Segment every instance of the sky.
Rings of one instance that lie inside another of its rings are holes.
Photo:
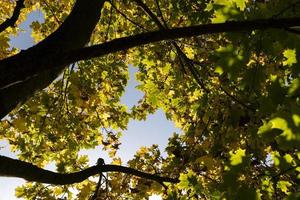
[[[142,146],[150,146],[153,144],[158,144],[162,152],[166,146],[169,138],[174,132],[180,132],[180,130],[174,127],[173,122],[167,120],[162,110],[159,110],[155,113],[148,116],[147,120],[141,121],[131,120],[128,125],[128,129],[123,134],[121,141],[122,145],[121,145],[117,155],[121,157],[123,162],[125,162],[132,158],[136,151]],[[31,46],[34,45],[29,26],[31,22],[36,20],[43,21],[43,13],[36,11],[29,14],[27,20],[20,26],[22,30],[17,37],[11,37],[11,46],[13,46],[22,49],[26,49]],[[123,103],[130,109],[144,94],[135,88],[139,84],[134,78],[134,73],[138,70],[135,68],[129,65],[130,79],[126,88],[124,96],[122,96],[121,101]],[[14,195],[14,188],[26,182],[23,179],[17,178],[0,177],[0,200],[12,200],[16,199]],[[87,154],[90,159],[90,165],[94,165],[99,157],[103,157],[107,164],[109,161],[108,155],[103,151],[101,145],[95,149],[91,150],[82,150],[79,154]],[[16,158],[16,155],[9,151],[9,145],[4,141],[0,141],[0,155]],[[161,198],[154,197],[150,199],[152,200]]]

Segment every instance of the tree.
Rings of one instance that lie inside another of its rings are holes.
[[[168,199],[299,199],[300,143],[300,119],[299,98],[300,84],[298,63],[300,46],[299,33],[300,19],[299,15],[300,1],[219,0],[187,1],[174,0],[162,1],[155,0],[111,1],[94,0],[58,1],[36,0],[18,0],[15,5],[13,1],[1,1],[0,5],[3,22],[0,26],[1,40],[0,69],[2,73],[0,78],[1,138],[7,139],[14,150],[19,152],[19,161],[1,155],[0,175],[26,178],[30,183],[17,189],[17,197],[29,198],[56,199],[68,194],[68,198],[89,199],[103,198],[110,199],[142,199],[156,193]],[[163,109],[167,117],[175,122],[183,131],[182,135],[174,134],[169,140],[166,159],[162,157],[157,146],[140,149],[126,167],[119,166],[120,158],[114,157],[119,145],[119,139],[130,118],[142,120],[159,108]],[[31,25],[37,44],[26,50],[11,49],[9,45],[9,35],[18,33],[18,25],[26,19],[26,14],[37,8],[45,14],[45,23],[35,22]],[[119,102],[128,78],[127,67],[130,63],[140,69],[136,76],[140,83],[139,88],[145,95],[130,112]],[[100,144],[109,152],[114,162],[110,165],[104,164],[100,158],[98,165],[87,167],[87,158],[78,156],[79,149],[92,148]],[[52,172],[42,169],[48,162],[56,162],[57,172]],[[106,178],[107,186],[102,185],[102,171],[124,172],[111,174]],[[68,185],[73,183],[79,192],[75,198]],[[100,178],[98,185],[87,177],[98,174]],[[136,175],[129,179],[127,174]],[[46,186],[40,183],[50,183]]]

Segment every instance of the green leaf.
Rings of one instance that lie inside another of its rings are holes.
[[[283,65],[292,66],[292,65],[297,63],[296,54],[296,50],[294,49],[287,49],[283,52],[283,56],[287,59],[283,62]]]
[[[244,11],[246,7],[246,4],[248,0],[233,0],[236,4],[237,7],[242,11]]]
[[[243,163],[243,159],[246,155],[246,150],[244,149],[239,149],[234,152],[231,151],[230,154],[230,164],[233,166],[239,165]]]
[[[296,97],[300,95],[300,80],[299,78],[295,78],[292,82],[290,86],[289,85],[288,95],[291,97]]]
[[[292,184],[290,182],[286,181],[278,181],[277,186],[277,188],[282,189],[280,190],[286,194],[289,194],[288,189]]]
[[[274,140],[276,136],[280,135],[283,131],[280,129],[271,127],[273,126],[273,124],[269,122],[270,123],[268,123],[264,121],[262,126],[260,128],[259,126],[258,135],[259,135],[264,138],[264,139],[266,142],[270,142]]]

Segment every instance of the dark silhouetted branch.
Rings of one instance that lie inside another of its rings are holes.
[[[300,35],[300,31],[298,30],[297,30],[290,28],[286,28],[285,30],[291,33],[295,34]]]
[[[14,9],[13,14],[10,18],[6,19],[1,25],[0,23],[0,33],[7,29],[9,27],[13,27],[18,19],[20,15],[22,7],[23,9],[24,7],[24,0],[18,0],[16,3],[16,5]]]
[[[16,106],[20,101],[21,103],[25,96],[30,96],[35,90],[43,88],[50,84],[50,81],[45,81],[41,83],[42,79],[34,80],[35,75],[46,74],[44,78],[53,80],[57,77],[57,73],[51,72],[60,71],[66,66],[77,61],[89,59],[143,45],[164,40],[171,40],[179,38],[185,38],[199,35],[220,33],[227,32],[236,32],[269,29],[267,28],[283,29],[293,27],[300,26],[300,17],[293,18],[272,19],[260,19],[245,21],[233,21],[216,24],[206,24],[194,26],[179,28],[168,29],[139,34],[117,39],[97,45],[82,48],[73,46],[77,41],[72,39],[75,31],[70,32],[71,29],[57,41],[57,37],[49,37],[42,42],[33,47],[18,54],[0,61],[0,71],[4,73],[0,77],[0,103],[4,104],[0,110],[0,116],[1,118]],[[6,100],[8,92],[13,92],[12,101]],[[24,84],[31,76],[33,80],[25,86]],[[16,86],[20,87],[17,92],[11,89]],[[74,17],[69,19],[68,23],[73,24]],[[80,19],[81,15],[77,15],[79,21],[89,21]],[[65,21],[59,30],[64,30]],[[85,9],[90,8],[90,0]],[[76,0],[83,4],[87,1]],[[79,36],[83,30],[78,30]],[[26,91],[30,86],[32,91]],[[59,45],[61,42],[65,45]],[[17,96],[15,96],[19,92],[21,93]],[[64,41],[60,40],[64,37]],[[66,46],[70,48],[63,48]],[[73,26],[78,27],[78,25]]]
[[[73,173],[65,174],[58,173],[43,169],[29,163],[22,161],[3,156],[0,156],[0,176],[17,177],[22,178],[28,181],[51,184],[59,185],[63,185],[77,183],[81,182],[91,176],[96,175],[100,173],[107,172],[120,172],[155,181],[161,184],[164,182],[178,183],[179,181],[178,179],[174,178],[163,177],[139,171],[132,168],[121,166],[115,165],[111,165],[99,164],[95,166],[90,167],[81,171]]]
[[[70,64],[64,65],[63,63],[55,65],[52,60],[44,60],[48,55],[55,54],[63,51],[67,51],[82,48],[87,44],[94,29],[100,18],[101,11],[105,0],[77,0],[70,14],[57,30],[55,31],[42,41],[36,45],[13,56],[0,61],[0,70],[3,74],[7,74],[10,80],[14,80],[7,84],[0,86],[0,118],[2,118],[18,105],[18,104],[26,101],[28,97],[33,96],[34,92],[42,89],[48,86],[63,70],[63,69]],[[9,66],[15,69],[6,71],[5,70]],[[46,66],[48,62],[48,67],[44,68],[41,66]]]

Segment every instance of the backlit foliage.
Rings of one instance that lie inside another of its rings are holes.
[[[128,162],[128,166],[148,172],[171,177],[179,177],[181,183],[169,184],[166,188],[147,180],[136,178],[131,179],[125,174],[110,174],[101,194],[101,199],[145,199],[153,194],[161,195],[165,199],[298,199],[300,191],[300,101],[300,70],[299,66],[300,38],[298,34],[283,30],[267,29],[262,30],[234,33],[210,34],[190,38],[155,43],[102,57],[77,63],[68,67],[56,81],[46,89],[38,93],[25,104],[11,112],[9,116],[1,122],[1,139],[8,139],[13,151],[19,152],[19,158],[43,167],[49,163],[55,162],[58,172],[73,172],[87,167],[88,159],[77,154],[82,149],[93,148],[100,145],[109,152],[115,163],[120,164],[120,159],[115,157],[122,131],[126,129],[129,119],[141,120],[158,109],[162,109],[168,118],[183,130],[183,134],[175,134],[169,138],[166,157],[162,157],[157,146],[141,147],[133,159]],[[300,1],[272,0],[142,0],[166,28],[181,27],[201,24],[267,18],[295,17],[300,15]],[[133,0],[114,0],[105,3],[100,20],[88,45],[102,43],[113,39],[159,29],[154,20]],[[71,10],[74,1],[66,0],[27,0],[17,25],[26,19],[27,14],[38,8],[44,14],[45,22],[32,22],[33,36],[36,42],[46,37],[61,24]],[[36,183],[28,183],[16,190],[16,196],[31,199],[88,199],[92,194],[96,185],[95,181],[88,180],[71,186],[47,186]],[[144,92],[144,97],[131,110],[119,103],[128,79],[128,64],[139,69],[135,75],[139,83],[138,89]],[[9,38],[21,31],[18,26],[8,29],[0,35],[0,60],[19,51],[10,47]],[[14,7],[13,1],[3,0],[0,3],[0,22],[9,17]]]

